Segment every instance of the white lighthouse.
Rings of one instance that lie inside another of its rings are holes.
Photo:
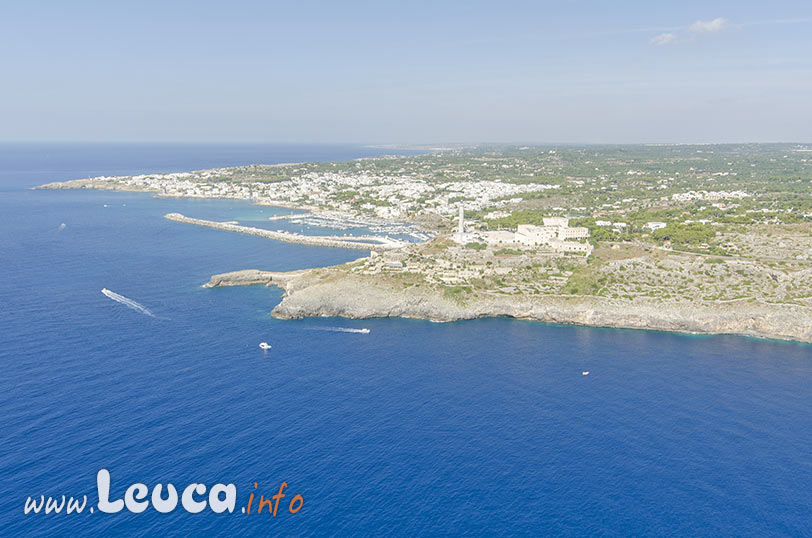
[[[477,234],[470,232],[465,232],[464,209],[462,206],[459,208],[458,219],[458,223],[457,230],[452,237],[454,241],[460,244],[464,244],[473,241],[477,238]]]

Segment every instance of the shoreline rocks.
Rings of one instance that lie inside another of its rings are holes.
[[[585,296],[544,296],[532,297],[481,295],[462,301],[446,298],[438,290],[409,288],[398,289],[362,276],[350,274],[336,275],[326,278],[312,270],[278,273],[250,270],[213,276],[207,287],[260,284],[277,286],[285,292],[281,301],[270,313],[278,319],[295,319],[307,317],[341,317],[353,319],[384,317],[412,318],[443,322],[492,317],[502,317],[551,323],[598,327],[653,330],[697,334],[727,334],[812,343],[812,309],[803,306],[756,303],[697,304],[616,300]]]
[[[211,288],[237,286],[262,285],[267,286],[274,284],[281,287],[289,280],[296,277],[305,271],[279,272],[264,271],[253,269],[247,269],[213,275],[207,283],[202,286],[205,288]]]

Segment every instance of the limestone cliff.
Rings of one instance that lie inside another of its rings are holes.
[[[812,343],[812,309],[803,306],[741,301],[713,304],[695,304],[636,299],[632,301],[583,296],[541,296],[533,297],[483,294],[463,300],[447,297],[439,290],[428,288],[397,288],[385,282],[365,276],[351,274],[310,270],[291,273],[271,273],[259,271],[242,271],[213,276],[207,287],[258,283],[277,286],[285,291],[282,301],[271,312],[277,318],[288,319],[315,316],[333,316],[351,318],[400,317],[447,321],[487,317],[505,317],[575,325],[656,330],[711,334],[735,334]]]

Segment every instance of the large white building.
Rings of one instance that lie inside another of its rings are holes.
[[[557,218],[544,218],[544,226],[524,225],[518,225],[516,235],[516,241],[528,245],[535,245],[548,244],[554,240],[564,241],[569,240],[585,239],[589,237],[589,232],[587,228],[583,227],[568,227],[568,219],[556,217]]]
[[[516,232],[502,231],[488,231],[481,234],[482,238],[489,244],[497,245],[518,244],[531,247],[548,247],[558,251],[567,252],[580,252],[589,253],[592,249],[591,245],[576,240],[589,238],[589,230],[584,227],[569,227],[568,219],[564,217],[545,217],[542,225],[521,224],[517,226]]]
[[[559,227],[558,237],[561,241],[572,239],[587,239],[589,236],[589,232],[588,228],[584,227]]]
[[[515,241],[529,246],[535,246],[547,244],[558,236],[558,226],[518,225],[515,235]]]

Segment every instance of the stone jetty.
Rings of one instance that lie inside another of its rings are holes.
[[[235,224],[231,222],[219,222],[187,217],[179,213],[168,213],[164,217],[169,220],[213,228],[221,230],[253,235],[284,242],[318,246],[363,250],[389,250],[402,248],[409,243],[389,238],[373,236],[312,236],[281,231],[274,231]]]

